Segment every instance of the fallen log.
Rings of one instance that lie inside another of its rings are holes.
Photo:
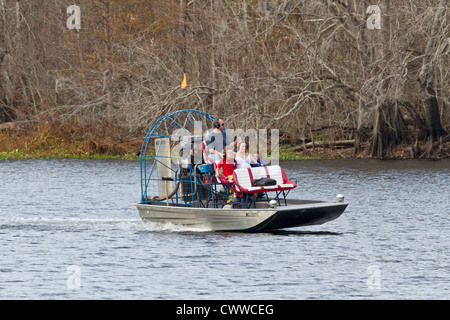
[[[353,140],[328,141],[319,141],[311,142],[290,148],[291,151],[301,151],[305,150],[309,148],[318,147],[324,147],[322,148],[330,147],[328,148],[337,147],[353,147],[355,142],[354,138]]]
[[[0,131],[4,130],[7,131],[19,131],[21,128],[19,123],[15,122],[8,122],[4,123],[1,123],[0,126]]]
[[[20,121],[15,121],[0,123],[0,131],[8,131],[15,132],[24,130],[26,128],[27,124],[35,122],[36,121],[30,120],[24,120]]]

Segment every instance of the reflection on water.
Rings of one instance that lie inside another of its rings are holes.
[[[340,236],[343,234],[341,233],[326,231],[307,231],[295,230],[287,229],[285,230],[278,230],[270,232],[268,233],[270,234],[280,236]]]
[[[142,223],[134,205],[140,197],[139,162],[125,161],[60,160],[25,160],[21,161],[0,161],[0,281],[0,298],[27,299],[370,299],[449,299],[450,241],[450,161],[307,160],[281,163],[289,177],[296,177],[300,186],[289,195],[296,198],[329,200],[341,192],[350,205],[341,217],[323,225],[258,234],[202,232],[168,224]],[[73,289],[67,284],[77,275],[80,286]]]

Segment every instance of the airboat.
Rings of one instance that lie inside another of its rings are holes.
[[[281,229],[322,224],[338,218],[348,206],[342,195],[338,195],[336,200],[327,201],[291,199],[288,196],[291,190],[297,187],[297,179],[288,179],[282,167],[278,165],[235,169],[231,181],[214,171],[217,163],[212,161],[205,150],[205,139],[213,123],[214,117],[202,111],[187,109],[173,112],[162,117],[153,124],[144,139],[140,155],[141,201],[135,205],[143,222],[170,223],[196,229],[211,231],[264,232]],[[261,178],[267,178],[275,183],[260,186],[254,182]],[[237,201],[230,201],[232,193],[238,195]]]

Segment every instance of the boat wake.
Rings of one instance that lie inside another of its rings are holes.
[[[199,228],[195,228],[183,225],[176,225],[170,222],[160,223],[161,222],[144,221],[143,225],[146,231],[151,232],[163,232],[172,233],[170,232],[179,233],[201,233],[210,232],[213,230],[209,229]]]
[[[188,232],[206,232],[211,231],[206,229],[200,229],[168,223],[144,222],[140,219],[98,219],[76,218],[47,218],[36,217],[32,218],[24,218],[0,219],[0,231],[14,230],[17,231],[23,230],[50,231],[71,231],[75,232],[86,231],[124,231],[147,232],[173,232],[177,233]]]
[[[49,218],[36,217],[32,218],[17,218],[0,220],[0,230],[5,230],[9,229],[16,230],[38,230],[42,231],[49,230],[66,230],[70,231],[93,230],[136,230],[141,224],[140,220],[132,219],[96,219],[74,218]]]

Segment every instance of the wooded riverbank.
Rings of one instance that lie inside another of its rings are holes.
[[[135,153],[135,144],[156,120],[172,111],[189,108],[204,111],[225,120],[228,128],[255,129],[279,129],[286,156],[320,154],[325,157],[420,158],[447,157],[450,134],[449,0],[382,0],[373,5],[372,1],[286,0],[231,1],[187,0],[160,1],[150,0],[77,0],[76,5],[70,0],[36,2],[32,0],[10,1],[0,0],[0,110],[1,152],[10,154],[13,149],[32,156],[51,155],[122,155]]]

